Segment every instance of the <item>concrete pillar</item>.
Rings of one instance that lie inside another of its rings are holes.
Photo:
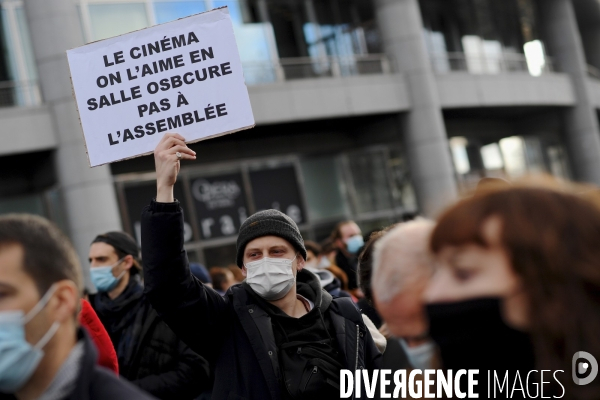
[[[571,0],[545,0],[540,8],[541,22],[544,28],[544,37],[545,43],[559,70],[569,74],[574,88],[577,104],[566,112],[565,119],[566,141],[575,177],[578,181],[588,182],[600,185],[600,133],[597,114],[593,104],[588,81],[584,51],[573,6]]]
[[[433,215],[457,196],[457,186],[450,154],[448,140],[435,79],[422,32],[423,26],[418,0],[375,0],[377,17],[385,51],[397,66],[407,83],[412,103],[412,110],[407,114],[404,138],[404,143],[409,162],[413,182],[421,210],[426,215]]]
[[[591,65],[600,71],[600,26],[593,25],[585,28],[585,30],[580,30],[581,35],[584,47],[586,62]],[[600,8],[600,4],[598,4],[599,9]]]
[[[82,28],[75,0],[25,0],[24,5],[32,41],[44,101],[50,108],[58,143],[55,164],[66,214],[68,220],[69,234],[81,259],[86,280],[86,286],[90,286],[87,257],[90,243],[97,234],[112,230],[122,229],[117,201],[109,167],[105,166],[89,168],[82,131],[73,95],[65,50],[84,45]]]

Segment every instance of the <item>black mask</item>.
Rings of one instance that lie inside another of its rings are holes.
[[[535,369],[535,362],[533,348],[530,337],[527,333],[511,328],[504,322],[501,314],[500,299],[496,298],[482,298],[459,302],[430,304],[426,306],[430,325],[430,335],[439,347],[444,369],[450,369],[454,371],[461,369],[479,369],[480,382],[478,386],[481,390],[486,387],[488,370],[497,372],[499,376],[504,376],[505,371],[509,371],[510,376],[514,376],[518,370],[522,376],[531,370]]]

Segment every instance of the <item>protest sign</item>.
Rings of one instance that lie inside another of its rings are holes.
[[[85,139],[90,165],[95,166],[151,153],[166,132],[176,132],[184,136],[189,143],[253,127],[254,121],[231,20],[227,6],[207,12],[90,44],[67,51],[72,81]]]

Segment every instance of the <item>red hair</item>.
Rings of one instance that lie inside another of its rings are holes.
[[[571,398],[597,398],[600,391],[600,381],[586,386],[575,386],[571,379],[571,361],[575,352],[583,350],[598,356],[600,351],[600,209],[593,201],[563,191],[537,187],[516,187],[479,193],[474,196],[460,201],[441,216],[431,238],[430,245],[433,252],[438,254],[444,247],[475,244],[485,247],[489,246],[482,232],[483,225],[492,217],[498,217],[502,222],[500,242],[509,257],[513,271],[520,277],[529,302],[530,316],[530,332],[536,347],[536,361],[540,369],[566,370],[564,381],[567,395]]]

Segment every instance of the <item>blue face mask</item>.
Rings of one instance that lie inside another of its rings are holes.
[[[25,325],[30,321],[45,307],[55,290],[54,284],[26,316],[22,310],[0,312],[0,392],[11,394],[23,387],[36,370],[44,355],[43,348],[52,338],[60,326],[59,322],[54,322],[44,336],[33,346],[25,340]]]
[[[350,237],[346,242],[347,249],[351,254],[355,254],[363,247],[364,243],[364,241],[362,235],[357,235]]]
[[[411,364],[415,369],[419,369],[423,370],[432,368],[432,362],[435,351],[435,346],[433,342],[429,341],[423,344],[413,347],[409,347],[403,339],[399,339],[402,346],[406,353],[408,359]]]
[[[114,277],[112,271],[115,267],[119,265],[124,259],[124,257],[111,266],[104,266],[94,267],[90,268],[91,279],[93,284],[99,292],[109,292],[115,288],[118,284],[120,280],[124,275],[126,271],[124,270],[118,277]]]

